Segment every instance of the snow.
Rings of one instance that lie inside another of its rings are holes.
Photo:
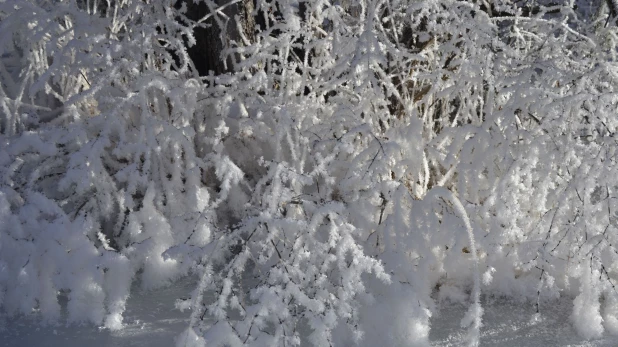
[[[137,285],[133,289],[133,293],[128,300],[124,318],[125,326],[119,330],[100,329],[91,324],[73,325],[51,325],[41,326],[35,315],[9,318],[4,321],[4,329],[0,333],[0,346],[5,347],[27,346],[46,347],[74,346],[103,347],[126,347],[133,346],[166,347],[174,346],[176,337],[188,327],[190,311],[181,312],[174,307],[175,301],[180,297],[188,297],[195,286],[195,279],[189,278],[184,278],[165,288],[149,291],[140,290]],[[61,301],[63,308],[63,315],[66,315],[66,299]]]
[[[188,328],[190,311],[181,312],[175,308],[175,300],[180,297],[187,297],[196,285],[194,278],[185,278],[166,288],[149,291],[141,291],[135,286],[134,293],[128,300],[124,319],[125,325],[121,330],[100,329],[89,324],[79,325],[40,326],[35,316],[22,316],[4,321],[4,328],[0,333],[0,346],[75,347],[125,347],[134,346],[165,347],[174,346],[177,337]],[[480,337],[480,346],[520,347],[553,346],[609,347],[618,345],[618,336],[605,335],[599,339],[587,341],[578,335],[569,318],[573,309],[573,301],[567,298],[545,303],[540,315],[536,318],[534,303],[517,302],[500,299],[483,300],[484,314]],[[432,346],[439,347],[463,346],[467,338],[466,329],[461,328],[460,323],[468,308],[466,304],[443,303],[439,306],[439,310],[432,315],[429,339]],[[66,299],[60,303],[66,308]],[[372,341],[376,341],[376,336],[372,336]]]
[[[503,300],[489,301],[483,302],[484,313],[480,339],[480,346],[521,347],[569,346],[573,347],[580,346],[592,347],[618,346],[618,337],[606,334],[599,339],[588,341],[578,335],[569,318],[573,309],[573,304],[572,300],[565,298],[545,303],[545,307],[541,309],[540,317],[535,317],[535,308],[534,303],[523,303]],[[454,304],[448,304],[441,308],[432,321],[432,327],[429,338],[433,346],[447,347],[462,346],[466,340],[466,332],[459,328],[459,320],[468,309],[466,305]]]
[[[576,8],[571,0],[549,7],[512,0],[481,1],[435,0],[305,0],[302,10],[298,0],[235,0],[215,10],[207,0],[179,1],[181,9],[162,1],[0,0],[0,312],[1,344],[24,346],[174,345],[175,336],[182,346],[351,346],[360,341],[360,346],[493,345],[564,345],[576,343],[618,345],[608,334],[618,334],[618,185],[618,156],[616,144],[618,89],[618,32],[607,5],[601,0]],[[211,73],[200,75],[200,56],[189,54],[187,42],[212,48],[222,60]],[[527,299],[526,303],[482,299],[488,295]],[[59,319],[84,326],[37,326]],[[26,314],[2,322],[2,312]],[[191,272],[202,279],[177,280]],[[195,5],[228,18],[202,13]]]

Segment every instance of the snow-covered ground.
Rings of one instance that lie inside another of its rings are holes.
[[[585,347],[618,347],[618,337],[606,334],[602,339],[591,341],[586,341],[577,335],[570,322],[570,317],[573,305],[572,300],[562,299],[542,308],[542,313],[538,319],[534,319],[535,307],[530,303],[517,303],[504,301],[484,302],[483,328],[481,330],[481,346],[516,347],[552,347],[556,346]],[[433,346],[447,347],[464,346],[464,331],[459,327],[460,321],[468,308],[461,305],[455,306],[451,305],[441,309],[438,315],[433,318],[430,339]]]
[[[187,297],[195,287],[195,279],[186,278],[169,287],[147,292],[136,292],[129,298],[124,318],[126,327],[118,331],[111,331],[104,329],[99,329],[91,325],[75,326],[40,326],[35,323],[34,317],[23,317],[5,320],[3,331],[0,331],[0,347],[113,347],[143,346],[148,347],[169,347],[174,346],[174,338],[188,326],[190,311],[181,312],[174,307],[175,300],[180,297]]]
[[[164,347],[174,346],[174,338],[187,327],[189,312],[180,312],[174,308],[174,302],[179,297],[186,297],[194,287],[195,281],[187,278],[167,288],[135,294],[129,299],[125,316],[126,328],[113,332],[88,325],[80,326],[39,326],[33,317],[23,317],[5,320],[1,325],[5,327],[0,333],[0,346],[55,347],[126,347],[131,346]],[[506,347],[525,346],[562,346],[613,347],[618,346],[618,337],[606,336],[602,339],[593,341],[586,341],[577,336],[570,323],[569,318],[572,307],[572,300],[562,300],[555,303],[545,305],[540,319],[533,319],[534,308],[531,304],[502,301],[485,302],[481,342],[483,346],[502,346]],[[441,308],[440,313],[433,316],[430,337],[432,345],[442,347],[463,345],[464,332],[458,325],[468,307],[461,305],[449,304]]]

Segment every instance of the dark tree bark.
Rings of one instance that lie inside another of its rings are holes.
[[[224,16],[217,13],[212,14],[211,9],[203,2],[194,3],[193,0],[181,0],[186,2],[188,10],[187,17],[192,20],[198,21],[210,14],[208,19],[204,21],[202,26],[195,29],[194,33],[196,44],[188,48],[188,52],[200,76],[208,75],[211,70],[215,75],[233,71],[236,58],[234,55],[225,54],[224,50],[232,48],[236,45],[244,45],[243,37],[250,42],[254,40],[255,21],[253,0],[242,0],[234,4],[228,5],[232,0],[215,0],[216,6],[213,10],[223,7],[220,11]],[[240,32],[236,19],[240,20]]]

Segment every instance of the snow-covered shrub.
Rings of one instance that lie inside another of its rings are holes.
[[[469,300],[470,308],[461,324],[468,329],[469,345],[478,345],[482,322],[481,291],[530,301],[531,314],[541,312],[546,299],[566,295],[574,297],[573,326],[589,339],[616,330],[616,182],[616,27],[612,22],[613,2],[590,1],[530,4],[512,1],[398,0],[201,2],[209,11],[204,18],[194,19],[186,3],[129,0],[120,2],[5,0],[0,3],[0,308],[12,313],[38,310],[46,320],[59,318],[58,294],[69,296],[69,318],[119,328],[131,282],[137,277],[144,289],[165,285],[193,271],[201,279],[191,299],[178,301],[178,307],[192,309],[191,325],[177,341],[179,345],[397,345],[427,345],[431,314],[440,308],[435,300]],[[217,27],[227,73],[198,76],[185,47],[198,43],[193,30]],[[256,20],[229,13],[240,2]],[[381,342],[372,329],[380,322],[389,340]]]
[[[183,38],[190,40],[191,31],[178,23],[165,4],[150,4],[140,1],[113,2],[101,7],[80,1],[3,1],[0,5],[1,106],[0,119],[0,204],[2,208],[0,246],[0,288],[3,308],[12,313],[39,310],[44,319],[57,319],[60,313],[58,295],[63,292],[69,297],[68,311],[70,320],[87,320],[113,328],[120,328],[125,304],[134,275],[140,272],[143,287],[160,286],[188,271],[186,266],[162,258],[161,254],[170,247],[188,239],[192,228],[196,234],[190,241],[202,246],[208,238],[207,189],[202,182],[202,170],[207,164],[196,155],[195,131],[191,126],[200,82],[189,78],[191,69],[184,48]],[[171,229],[182,225],[183,233]]]

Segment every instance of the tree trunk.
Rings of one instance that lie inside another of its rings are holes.
[[[215,0],[216,7],[211,9],[203,2],[195,3],[191,0],[184,0],[188,7],[187,18],[198,21],[206,16],[211,16],[203,22],[203,26],[195,29],[194,34],[197,44],[188,48],[188,52],[200,76],[208,75],[211,70],[215,75],[233,71],[235,63],[239,59],[235,55],[226,53],[225,50],[233,47],[246,45],[245,40],[252,42],[254,37],[255,24],[253,0],[241,0],[237,3],[226,6],[232,0]],[[213,15],[210,11],[225,7]],[[237,26],[237,20],[241,22]]]

